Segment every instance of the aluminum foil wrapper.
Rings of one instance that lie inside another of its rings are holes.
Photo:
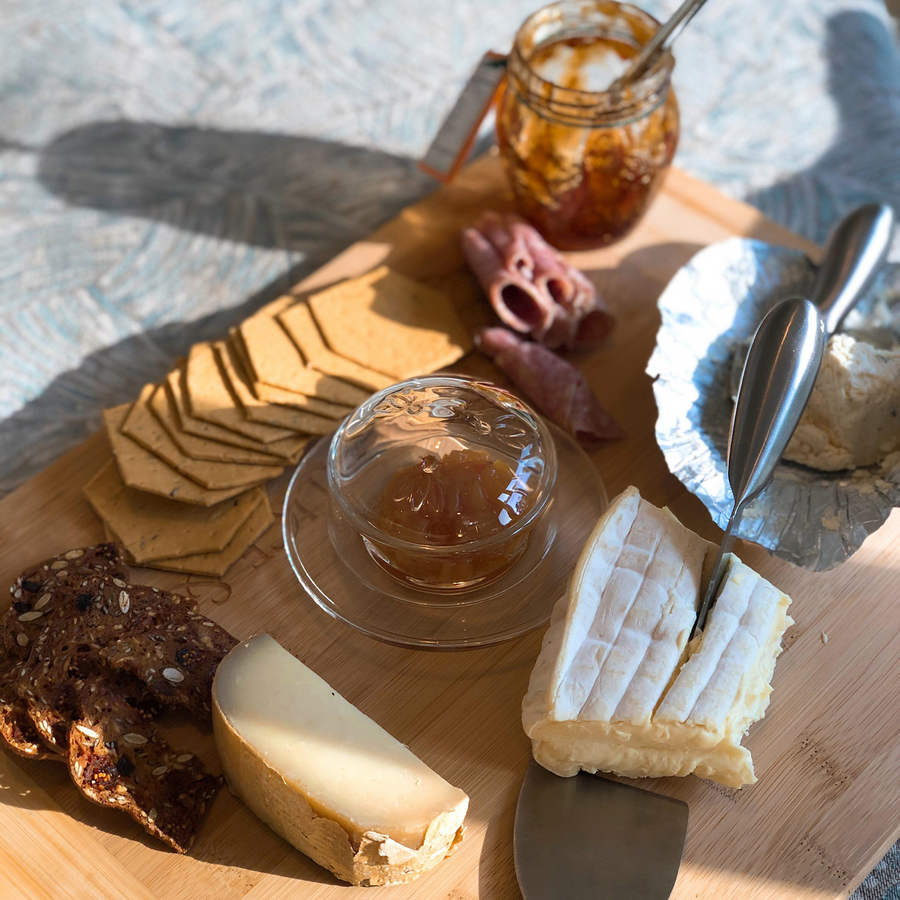
[[[676,274],[659,299],[662,322],[647,372],[655,378],[654,391],[659,412],[655,435],[671,472],[704,503],[719,527],[726,528],[734,502],[726,475],[726,447],[733,405],[733,357],[743,354],[762,317],[774,303],[793,295],[809,295],[816,268],[802,252],[747,239],[734,238],[704,249]],[[900,468],[888,472],[883,465],[829,474],[784,461],[777,468],[772,482],[745,512],[737,534],[759,544],[792,563],[816,571],[831,569],[848,559],[900,504]],[[900,335],[900,265],[888,265],[841,328],[880,343],[886,334]]]

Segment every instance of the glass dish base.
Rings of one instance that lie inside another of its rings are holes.
[[[585,541],[608,504],[604,485],[589,458],[567,434],[550,424],[558,455],[558,472],[552,500],[532,534],[526,551],[501,577],[485,585],[456,593],[426,591],[394,578],[371,559],[360,535],[349,527],[330,498],[326,473],[329,438],[320,438],[299,463],[285,495],[282,525],[285,549],[292,568],[302,587],[325,612],[366,634],[384,642],[417,649],[454,650],[485,647],[517,637],[548,623],[554,603],[563,595]]]

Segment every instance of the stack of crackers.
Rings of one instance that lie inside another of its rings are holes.
[[[431,372],[456,361],[471,349],[471,341],[451,302],[444,295],[383,267],[358,278],[347,280],[301,300],[293,296],[279,297],[232,330],[226,340],[197,344],[161,384],[147,384],[136,401],[103,412],[114,458],[85,488],[85,495],[104,523],[108,538],[121,544],[134,564],[219,578],[274,521],[263,484],[297,463],[312,437],[331,433],[341,420],[372,393],[404,379]]]

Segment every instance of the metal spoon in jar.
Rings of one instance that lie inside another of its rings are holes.
[[[675,13],[667,20],[632,60],[627,70],[609,88],[609,92],[620,91],[643,74],[653,63],[658,55],[668,49],[687,24],[707,0],[685,0]]]

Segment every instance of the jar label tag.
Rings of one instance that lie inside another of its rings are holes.
[[[454,106],[442,124],[419,166],[422,171],[445,183],[451,181],[468,156],[480,126],[493,102],[506,71],[507,56],[490,51],[484,55],[460,94]]]

